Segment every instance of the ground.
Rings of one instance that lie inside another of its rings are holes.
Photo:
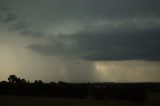
[[[153,102],[147,101],[146,103],[142,103],[127,101],[110,100],[102,100],[86,99],[71,99],[67,98],[67,99],[62,98],[58,98],[42,97],[33,97],[25,96],[27,97],[21,96],[0,96],[0,106],[160,106],[160,103]]]

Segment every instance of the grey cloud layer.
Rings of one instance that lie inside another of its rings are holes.
[[[79,21],[94,21],[108,19],[116,19],[114,20],[121,19],[126,19],[136,17],[159,17],[160,7],[159,8],[160,1],[158,0],[125,0],[121,1],[117,0],[100,0],[102,1],[96,0],[83,0],[79,1],[71,0],[45,0],[35,0],[31,1],[23,0],[16,0],[8,2],[4,0],[1,1],[6,2],[7,5],[8,3],[8,7],[12,7],[14,12],[18,15],[24,16],[31,21],[30,24],[34,21],[39,21],[37,22],[44,21],[49,21],[48,24],[55,24],[51,22],[72,21],[74,20]],[[12,15],[11,15],[10,16],[5,18],[12,19],[16,17]]]
[[[63,55],[78,56],[84,59],[91,60],[120,60],[133,59],[154,60],[160,60],[160,30],[158,27],[157,29],[143,30],[122,29],[115,30],[111,32],[100,31],[100,32],[96,31],[90,32],[85,31],[76,33],[77,34],[69,35],[61,35],[57,37],[53,37],[52,42],[52,44],[47,45],[43,45],[33,44],[29,46],[29,48],[40,53],[44,55]]]
[[[24,16],[17,13],[15,13],[17,12],[11,9],[13,9],[12,5],[10,8],[11,3],[14,3],[12,2],[14,1],[9,2],[4,0],[0,0],[0,22],[7,25],[8,27],[8,31],[18,31],[21,35],[25,36],[36,37],[41,37],[45,35],[41,32],[37,31],[35,31],[30,28],[33,25],[29,25],[29,22],[28,24],[24,18],[23,20]],[[18,2],[16,0],[14,2]]]
[[[4,23],[9,24],[9,30],[19,31],[21,35],[29,36],[36,38],[40,37],[43,38],[46,34],[40,29],[35,31],[31,28],[34,24],[38,24],[38,28],[45,26],[47,27],[52,25],[66,22],[69,23],[73,21],[78,24],[79,23],[83,24],[83,30],[70,35],[62,34],[56,37],[52,36],[48,42],[52,42],[49,44],[32,44],[28,46],[28,48],[44,55],[74,56],[85,59],[90,60],[123,60],[132,59],[155,60],[160,60],[160,22],[160,1],[158,0],[108,0],[83,0],[79,1],[71,0],[35,0],[31,1],[23,0],[15,0],[11,2],[6,2],[7,5],[15,9],[13,13],[8,10],[8,13],[3,20]],[[25,16],[25,20],[17,18],[22,16],[20,15]],[[0,0],[4,2],[6,1]],[[18,21],[22,20],[22,22]]]

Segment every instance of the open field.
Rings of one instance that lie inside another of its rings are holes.
[[[159,103],[148,101],[144,103],[139,103],[128,101],[109,100],[102,100],[86,99],[67,99],[57,98],[41,97],[33,97],[25,96],[27,97],[21,96],[0,96],[0,106],[160,106],[160,103]]]

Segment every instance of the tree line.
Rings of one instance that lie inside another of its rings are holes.
[[[113,99],[113,100],[117,99],[122,100],[141,101],[141,102],[146,100],[147,98],[147,92],[146,88],[156,88],[152,85],[156,85],[154,84],[141,84],[117,83],[67,83],[62,81],[55,83],[57,82],[44,83],[43,81],[39,80],[37,80],[32,83],[23,79],[19,78],[15,75],[10,75],[8,79],[8,81],[1,81],[0,84],[0,95],[11,95],[30,96],[45,96],[52,97],[71,98],[87,98],[104,99]],[[155,86],[160,88],[159,84]]]

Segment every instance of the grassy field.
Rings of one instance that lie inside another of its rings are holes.
[[[15,96],[0,96],[0,106],[160,106],[160,104],[156,103],[149,102],[143,103],[137,103],[129,101],[125,101],[111,100],[102,100],[86,99],[68,99],[56,98],[40,97],[31,97]]]

